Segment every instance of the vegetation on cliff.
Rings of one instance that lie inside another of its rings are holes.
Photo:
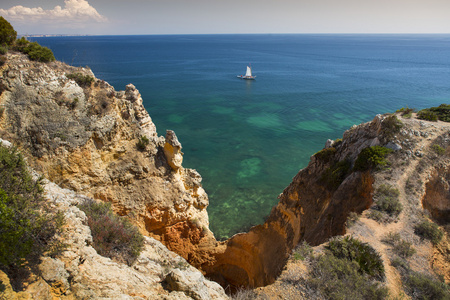
[[[93,200],[89,200],[79,205],[79,208],[86,213],[93,240],[93,246],[101,256],[105,256],[130,265],[134,262],[141,252],[144,246],[144,238],[137,228],[126,219],[117,215],[112,211],[110,203],[98,202]]]
[[[43,62],[48,62],[55,61],[55,58],[53,52],[48,48],[40,45],[36,42],[30,42],[23,37],[22,38],[16,41],[14,45],[13,49],[21,52],[25,54],[27,54],[30,59],[31,60]]]
[[[0,17],[0,45],[3,46],[8,46],[13,44],[16,39],[17,35],[17,33],[9,22],[1,16]]]
[[[90,86],[91,83],[94,82],[94,78],[93,77],[89,75],[85,75],[81,73],[77,72],[78,73],[71,73],[66,75],[67,77],[68,78],[73,80],[81,87],[86,87]]]
[[[450,122],[450,104],[441,104],[441,105],[437,107],[433,107],[421,110],[417,113],[417,117],[420,119],[431,121],[435,121],[439,120],[441,121]]]
[[[48,48],[40,45],[36,42],[29,42],[24,36],[20,39],[16,40],[17,36],[17,33],[9,22],[0,16],[0,54],[2,55],[6,54],[7,50],[10,48],[28,55],[31,60],[43,62],[48,62],[55,61],[54,53]],[[4,57],[0,57],[0,65],[3,65],[5,61]]]
[[[52,212],[43,199],[43,191],[39,180],[34,180],[28,170],[24,159],[17,149],[3,146],[0,142],[0,258],[0,269],[8,274],[14,286],[19,286],[29,270],[34,268],[39,262],[41,255],[45,252],[57,252],[62,245],[56,241],[56,235],[62,231],[63,218],[61,214]]]
[[[392,151],[391,149],[381,146],[372,146],[362,150],[355,161],[354,170],[360,171],[364,171],[370,169],[382,167],[387,165],[389,163],[386,159],[387,154],[391,153]]]
[[[286,284],[285,288],[292,285],[297,291],[302,291],[302,295],[301,299],[388,299],[388,290],[380,282],[384,277],[384,271],[383,262],[380,255],[370,245],[352,237],[347,237],[332,238],[325,247],[326,250],[320,254],[315,253],[307,243],[302,244],[294,250],[293,259],[296,260],[298,255],[301,259],[308,267],[307,273],[302,276],[295,272],[286,272],[281,277],[282,282]],[[290,295],[285,297],[299,297]]]

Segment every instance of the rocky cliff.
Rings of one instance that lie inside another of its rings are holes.
[[[146,237],[143,251],[131,267],[99,255],[92,246],[92,238],[91,231],[87,223],[85,213],[76,206],[88,198],[71,190],[61,188],[55,184],[46,180],[44,186],[47,200],[53,208],[64,212],[65,224],[62,239],[68,246],[63,253],[56,258],[45,256],[39,266],[39,276],[35,275],[29,279],[24,291],[14,292],[9,284],[9,280],[4,273],[0,271],[0,279],[6,286],[6,290],[3,296],[7,299],[206,299],[227,299],[222,287],[216,283],[208,280],[196,269],[191,266],[182,258],[169,250],[158,241],[150,237]]]
[[[30,165],[46,178],[59,185],[91,197],[112,203],[115,211],[120,215],[129,217],[147,234],[169,244],[185,246],[185,234],[189,235],[189,244],[195,244],[204,237],[212,237],[209,227],[207,211],[208,197],[201,185],[201,176],[194,170],[183,168],[181,146],[174,132],[168,130],[166,138],[157,136],[156,128],[144,107],[138,90],[131,84],[123,91],[117,92],[106,82],[96,79],[89,69],[71,67],[59,62],[46,64],[29,61],[24,55],[9,53],[1,74],[2,92],[1,97],[2,117],[0,121],[1,136],[20,146],[28,155]],[[178,241],[181,234],[184,241]]]
[[[379,245],[390,229],[408,232],[408,240],[413,239],[422,253],[411,261],[422,261],[415,268],[433,274],[437,272],[449,281],[450,255],[448,242],[444,241],[438,246],[428,245],[424,248],[423,243],[414,233],[414,228],[420,218],[430,212],[432,219],[442,225],[442,229],[448,234],[448,220],[450,205],[448,169],[450,165],[449,149],[450,145],[450,124],[443,122],[430,122],[401,118],[388,114],[377,116],[370,122],[353,127],[345,132],[342,139],[327,142],[324,149],[313,155],[309,164],[294,177],[292,182],[279,196],[280,201],[272,210],[266,222],[253,228],[249,232],[236,235],[228,240],[222,249],[215,256],[215,265],[202,267],[209,276],[224,285],[229,284],[237,286],[242,285],[257,287],[272,284],[280,274],[293,249],[302,241],[312,245],[318,245],[337,235],[344,235],[349,232],[374,245],[384,255],[386,268],[391,276],[386,283],[390,289],[398,291],[398,283],[392,278],[399,278],[398,274],[389,263],[393,252]],[[368,208],[376,207],[375,189],[384,184],[392,185],[399,188],[404,212],[389,225],[372,222]],[[356,170],[355,163],[362,150],[374,146],[383,146],[392,150],[388,157],[387,167]],[[365,216],[370,226],[362,226],[357,230],[348,230],[347,221],[351,213]],[[287,296],[280,291],[287,287],[283,285],[276,285],[276,290],[271,293],[274,297],[287,297],[302,298],[300,294]],[[368,230],[372,235],[372,239],[367,236]],[[441,150],[440,154],[435,153],[436,148]]]
[[[0,74],[0,137],[19,147],[33,169],[51,182],[84,196],[112,203],[112,207],[117,214],[129,218],[146,235],[154,238],[191,260],[195,260],[195,251],[202,240],[215,240],[209,228],[207,211],[208,197],[201,185],[202,178],[195,170],[182,168],[181,144],[173,131],[168,130],[166,137],[158,136],[152,120],[142,104],[142,99],[137,89],[131,84],[123,91],[118,92],[106,82],[97,79],[89,69],[72,67],[59,62],[45,64],[31,61],[23,54],[9,52]],[[95,276],[96,271],[100,277],[95,282],[106,280],[97,268],[93,267],[93,271],[82,279],[81,289],[92,289],[92,285],[82,286]],[[75,241],[69,240],[77,250],[73,256],[84,257]],[[147,239],[147,245],[158,248],[160,244],[151,239]],[[136,288],[159,281],[151,277]],[[67,287],[66,280],[63,289],[74,293],[74,282]],[[79,237],[82,243],[89,244],[89,238]],[[121,267],[117,265],[115,276],[119,276]],[[197,280],[204,280],[197,275],[188,275]],[[82,265],[71,266],[79,272]],[[218,298],[225,297],[223,289]],[[135,268],[142,269],[139,263]],[[205,296],[197,299],[210,299]],[[73,277],[70,270],[68,276]],[[153,298],[147,295],[146,299]]]
[[[8,53],[5,65],[1,68],[0,101],[0,137],[11,141],[22,149],[33,169],[60,187],[71,190],[79,197],[89,197],[112,203],[115,212],[132,220],[148,238],[145,252],[132,270],[123,271],[132,277],[149,276],[144,285],[154,287],[166,297],[183,286],[170,278],[182,278],[196,283],[183,291],[183,295],[200,299],[225,297],[222,291],[193,270],[191,275],[160,270],[168,254],[163,245],[180,255],[204,274],[225,287],[258,287],[273,284],[281,273],[292,251],[301,240],[317,246],[333,236],[349,233],[346,221],[351,213],[366,215],[376,204],[375,189],[387,182],[400,187],[404,209],[398,220],[387,227],[403,228],[413,236],[414,215],[425,215],[425,209],[430,211],[432,218],[448,230],[449,200],[449,127],[443,122],[433,123],[403,118],[399,124],[392,115],[378,115],[370,122],[353,127],[345,132],[342,139],[327,142],[325,148],[312,156],[309,165],[295,176],[292,182],[279,196],[280,201],[272,210],[265,223],[254,227],[247,233],[238,234],[223,242],[216,241],[209,229],[207,212],[208,198],[201,185],[201,176],[194,170],[182,168],[182,146],[174,132],[168,130],[165,137],[159,136],[136,88],[130,84],[125,91],[117,92],[107,83],[94,77],[90,69],[74,68],[58,62],[46,64],[31,62],[22,54]],[[137,288],[119,288],[117,278],[106,274],[95,274],[95,270],[85,266],[77,257],[89,258],[93,265],[100,261],[118,271],[123,267],[93,254],[86,236],[79,247],[76,240],[70,242],[78,249],[57,261],[45,260],[50,265],[65,265],[65,272],[59,280],[42,277],[51,293],[55,294],[55,286],[63,286],[61,296],[81,295],[94,288],[88,284],[98,280],[110,282],[92,297],[112,297],[106,291],[111,289],[130,296],[141,289],[140,283],[131,284]],[[371,242],[386,258],[386,268],[391,272],[386,285],[395,288],[395,272],[389,266],[385,247],[380,246],[381,235],[377,232],[387,229],[368,218],[362,218],[357,231],[349,231]],[[429,273],[437,269],[448,278],[450,255],[447,245],[421,247],[420,260],[428,262]],[[356,169],[355,164],[362,150],[373,146],[383,146],[393,150],[388,156],[389,168]],[[67,200],[63,206],[66,211],[77,216],[73,222],[83,224],[83,216],[76,211],[74,204],[78,200]],[[151,267],[155,274],[147,270],[148,257],[153,257],[155,251],[166,253],[152,261],[161,265]],[[433,150],[433,145],[437,145],[446,152],[438,156]],[[180,258],[176,258],[171,266],[185,262]],[[142,298],[153,297],[150,291],[142,294]]]

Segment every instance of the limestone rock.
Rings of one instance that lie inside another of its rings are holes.
[[[200,273],[196,272],[184,271],[184,272],[179,269],[174,269],[166,276],[165,280],[168,286],[169,290],[174,291],[180,291],[193,298],[197,300],[216,299],[221,299],[223,296],[222,289],[219,284],[212,282],[208,282],[206,285],[204,276]]]
[[[398,143],[390,142],[386,144],[385,147],[386,147],[393,150],[394,151],[398,151],[402,150],[401,144],[400,146]]]
[[[90,230],[86,222],[86,216],[76,205],[82,202],[87,198],[70,190],[61,188],[53,183],[46,181],[44,187],[47,201],[56,209],[64,211],[66,223],[63,238],[68,247],[58,258],[43,257],[40,266],[40,274],[22,293],[15,293],[10,289],[8,277],[0,272],[0,279],[6,284],[8,299],[170,299],[228,299],[223,289],[216,283],[210,282],[197,270],[191,266],[181,257],[167,249],[163,244],[152,238],[146,237],[144,249],[133,265],[129,266],[99,255],[92,246],[92,238]],[[175,291],[165,289],[164,279],[174,272],[181,279],[177,281],[182,288]]]
[[[195,218],[201,231],[209,232],[209,223],[206,209],[209,202],[207,195],[201,186],[201,177],[196,171],[183,168],[181,146],[174,132],[169,132],[166,138],[157,136],[156,128],[144,106],[141,95],[133,84],[127,85],[125,91],[115,91],[111,85],[96,78],[89,69],[72,67],[59,62],[45,64],[31,61],[23,54],[8,53],[6,62],[3,66],[0,80],[5,88],[0,97],[0,104],[5,110],[0,121],[0,137],[20,145],[30,164],[40,174],[65,188],[71,189],[86,196],[110,202],[115,212],[128,217],[146,234],[164,242],[178,237],[175,224],[185,224]],[[90,86],[80,86],[67,76],[73,73],[80,73],[94,78]],[[185,246],[182,252],[186,259],[197,250],[198,245]],[[150,141],[143,152],[136,146],[143,135]],[[215,242],[213,235],[208,233],[204,238]],[[68,209],[67,213],[76,213]]]
[[[181,168],[183,159],[183,154],[181,151],[182,146],[177,137],[174,131],[170,130],[166,130],[166,135],[164,149],[164,153],[166,157],[169,164],[174,171],[178,171]]]

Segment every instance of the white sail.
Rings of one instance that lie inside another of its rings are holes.
[[[250,77],[252,76],[252,74],[251,69],[248,65],[247,68],[245,76],[248,77],[246,76]]]

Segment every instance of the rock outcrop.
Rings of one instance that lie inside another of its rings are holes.
[[[397,186],[396,178],[401,175],[409,161],[413,161],[410,168],[417,164],[419,169],[411,172],[417,172],[417,176],[411,175],[422,187],[417,195],[423,195],[421,200],[424,208],[430,211],[434,219],[448,225],[449,194],[448,189],[449,184],[448,175],[450,160],[446,155],[436,156],[431,145],[438,145],[445,150],[450,148],[450,127],[441,122],[438,126],[422,121],[404,119],[401,130],[392,115],[378,115],[370,122],[356,126],[345,132],[342,139],[335,141],[328,141],[325,148],[312,156],[309,165],[298,173],[290,184],[279,197],[280,201],[272,210],[267,220],[264,224],[253,227],[248,233],[237,234],[216,249],[214,264],[201,266],[207,275],[223,285],[258,287],[273,283],[281,271],[292,251],[301,240],[313,245],[318,245],[337,235],[344,235],[347,231],[346,223],[350,213],[360,214],[372,206],[375,187],[385,180],[383,176],[391,178],[390,184]],[[373,146],[384,146],[393,150],[391,157],[392,164],[388,175],[377,175],[373,170],[359,171],[352,170],[356,160],[362,149]],[[443,261],[450,258],[445,246],[438,252],[436,260]],[[440,263],[441,274],[448,273],[449,263]],[[415,221],[410,221],[408,229],[411,232]],[[411,208],[411,203],[403,205]]]
[[[29,159],[30,165],[43,176],[63,187],[71,189],[90,197],[112,203],[115,212],[130,219],[139,226],[142,232],[170,245],[178,245],[177,239],[184,234],[186,226],[197,233],[187,244],[183,243],[183,254],[186,259],[196,248],[195,243],[202,239],[215,241],[210,231],[207,212],[208,197],[201,185],[202,178],[196,171],[182,167],[181,144],[173,131],[168,131],[166,138],[157,135],[156,128],[145,108],[138,90],[131,84],[127,85],[125,91],[118,92],[106,82],[96,79],[89,69],[71,67],[59,62],[45,64],[30,61],[22,54],[8,52],[6,64],[1,68],[1,91],[0,104],[2,108],[0,123],[0,136],[20,146]],[[94,82],[80,80],[76,78],[89,78]]]
[[[92,241],[91,231],[87,223],[85,213],[78,208],[77,204],[82,203],[87,197],[76,193],[70,190],[61,188],[55,184],[47,181],[45,185],[45,196],[50,204],[56,209],[64,212],[65,222],[63,241],[68,247],[57,258],[43,257],[39,266],[40,274],[31,279],[23,292],[15,293],[10,287],[4,274],[0,274],[0,279],[8,286],[4,295],[8,299],[195,299],[199,300],[222,299],[228,299],[221,286],[208,280],[197,270],[181,257],[170,251],[158,241],[146,236],[144,249],[134,263],[130,266],[99,255],[91,245]]]
[[[292,250],[302,239],[310,243],[316,245],[325,241],[330,237],[345,233],[345,223],[350,212],[360,213],[372,205],[373,185],[373,177],[369,171],[361,172],[352,172],[335,188],[324,183],[323,176],[326,169],[343,161],[353,164],[362,149],[380,144],[381,134],[385,117],[377,116],[373,121],[353,128],[345,133],[341,142],[327,142],[327,147],[322,151],[327,151],[334,157],[316,154],[312,156],[309,165],[295,176],[292,183],[279,196],[280,201],[272,210],[266,222],[262,225],[255,226],[247,233],[238,234],[229,239],[222,248],[215,255],[216,260],[212,266],[202,266],[210,278],[214,279],[224,285],[240,286],[242,285],[255,287],[262,286],[272,283],[280,273],[280,266],[284,265]]]

